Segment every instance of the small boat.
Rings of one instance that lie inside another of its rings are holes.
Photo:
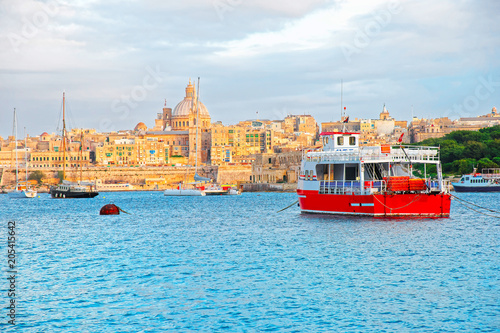
[[[92,198],[98,195],[99,193],[93,189],[93,185],[89,183],[75,183],[64,180],[63,179],[63,183],[55,187],[51,187],[50,194],[52,198],[66,199],[71,198]]]
[[[473,172],[472,174],[463,175],[459,181],[451,183],[456,192],[500,192],[500,169],[490,169],[484,170],[483,168],[484,173],[477,173]]]
[[[17,154],[17,122],[16,111],[14,108],[14,129],[16,156],[16,186],[14,190],[8,193],[9,198],[14,199],[31,198],[35,198],[37,194],[36,190],[29,188],[28,183],[28,172],[27,149],[27,144],[26,146],[27,140],[25,135],[25,144],[24,148],[25,152],[25,163],[26,177],[25,188],[21,190],[18,174],[19,170]]]

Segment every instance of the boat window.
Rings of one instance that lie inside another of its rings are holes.
[[[466,177],[465,180],[469,180],[469,177]]]
[[[325,136],[325,141],[327,145],[329,141],[329,139],[328,135],[326,138]]]
[[[337,139],[337,144],[339,145],[343,145],[344,143],[344,138],[341,136],[340,135]]]
[[[307,169],[305,172],[305,178],[307,181],[308,177],[308,173],[309,173]]]
[[[352,145],[356,145],[356,138],[352,136],[349,138],[349,144]]]

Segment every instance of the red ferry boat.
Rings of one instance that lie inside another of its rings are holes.
[[[333,132],[324,132],[320,134],[323,145],[322,150],[305,151],[303,155],[297,189],[301,211],[305,213],[318,213],[360,215],[378,217],[449,217],[451,196],[443,181],[438,147],[396,146],[385,145],[359,147],[359,133]],[[435,164],[437,171],[437,182],[425,178],[414,178],[413,166],[417,164]]]

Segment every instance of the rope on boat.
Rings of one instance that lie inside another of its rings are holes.
[[[295,201],[295,202],[288,206],[276,212],[278,213],[283,211],[291,207],[300,201],[298,200]]]
[[[454,198],[458,200],[458,203],[462,204],[462,205],[471,210],[480,214],[491,217],[500,219],[500,216],[496,215],[488,214],[477,210],[469,206],[468,205],[468,204],[471,205],[493,212],[500,213],[500,212],[477,205],[470,202],[468,202],[453,195],[450,195]]]
[[[396,208],[392,208],[386,205],[377,198],[375,194],[372,194],[372,195],[374,198],[376,200],[383,206],[386,208],[387,208],[392,212],[394,210],[398,210],[406,207],[410,205],[418,199],[421,195],[422,194],[420,194],[416,196],[407,204],[403,206]]]

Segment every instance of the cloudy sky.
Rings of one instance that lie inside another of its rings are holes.
[[[281,119],[288,114],[311,114],[320,122],[338,120],[341,112],[340,92],[343,79],[343,104],[351,118],[377,118],[385,103],[391,114],[398,119],[410,120],[413,115],[426,118],[447,116],[452,119],[487,114],[494,105],[500,107],[500,2],[495,0],[341,0],[306,0],[296,1],[274,0],[70,0],[0,0],[0,136],[7,137],[12,131],[12,111],[17,108],[20,132],[24,126],[31,136],[58,130],[61,110],[62,92],[66,92],[69,126],[95,128],[102,131],[131,129],[141,120],[151,127],[166,98],[168,106],[174,108],[183,98],[188,79],[201,77],[200,98],[208,108],[213,121],[233,124],[246,119]]]

